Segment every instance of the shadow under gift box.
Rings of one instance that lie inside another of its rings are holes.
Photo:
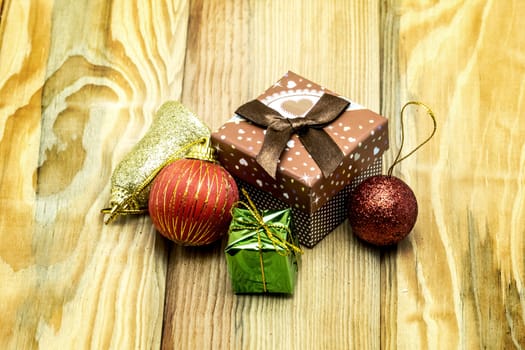
[[[369,176],[380,174],[382,169],[381,156],[388,147],[388,126],[387,119],[351,101],[349,105],[339,117],[323,128],[344,154],[344,159],[329,176],[324,177],[321,170],[302,144],[297,135],[292,135],[280,157],[275,180],[256,161],[256,157],[263,145],[266,129],[236,115],[212,134],[212,143],[217,150],[220,163],[234,176],[240,187],[244,187],[257,206],[261,210],[291,207],[295,231],[300,243],[311,248],[347,218],[347,199],[353,188]],[[280,80],[261,95],[257,99],[286,118],[301,118],[314,106],[324,93],[337,94],[292,72],[288,72]]]

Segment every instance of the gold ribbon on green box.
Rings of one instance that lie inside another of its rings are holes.
[[[225,249],[225,254],[234,292],[239,293],[284,293],[289,294],[293,293],[298,267],[299,256],[302,252],[295,237],[292,233],[292,224],[291,209],[275,210],[266,210],[259,212],[243,190],[249,204],[238,202],[245,208],[235,207],[232,211],[232,221],[230,226],[228,243]]]

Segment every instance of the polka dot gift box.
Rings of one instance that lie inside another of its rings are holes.
[[[219,161],[235,178],[239,186],[246,189],[250,197],[261,210],[291,207],[294,224],[300,243],[308,247],[313,247],[347,217],[347,202],[350,191],[367,177],[381,173],[381,155],[388,147],[388,136],[387,119],[292,72],[289,72],[255,100],[248,102],[237,109],[234,117],[212,134],[212,142],[218,151]]]

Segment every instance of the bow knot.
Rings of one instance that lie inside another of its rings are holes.
[[[306,132],[306,130],[310,127],[316,127],[316,125],[315,121],[309,119],[303,118],[296,118],[292,119],[288,118],[286,120],[289,124],[292,130],[293,134],[297,134],[299,135],[302,133]]]
[[[349,105],[348,101],[330,94],[323,94],[319,100],[304,117],[290,119],[283,116],[278,112],[257,100],[253,100],[243,105],[236,110],[237,114],[261,126],[268,127],[262,147],[256,158],[257,161],[266,172],[275,179],[278,160],[292,134],[297,134],[302,143],[313,159],[319,166],[324,176],[328,177],[337,167],[343,159],[343,154],[337,145],[323,129],[328,124],[337,118]]]

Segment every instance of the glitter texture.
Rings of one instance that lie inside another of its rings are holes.
[[[108,223],[118,215],[143,213],[147,211],[149,193],[151,182],[156,175],[167,163],[183,157],[193,146],[210,137],[210,130],[190,111],[177,101],[170,101],[163,104],[157,112],[154,121],[145,135],[132,149],[117,166],[111,177],[111,191],[110,208],[102,210],[110,216],[105,221]]]
[[[350,198],[349,205],[349,222],[355,235],[365,241],[378,246],[385,246],[398,243],[410,233],[417,219],[418,209],[416,198],[412,190],[401,180],[392,176],[379,175],[371,177],[364,181],[355,189]]]

